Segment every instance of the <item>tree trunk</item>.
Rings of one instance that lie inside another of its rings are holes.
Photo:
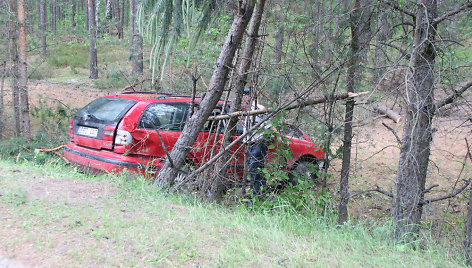
[[[125,0],[122,0],[122,6],[119,11],[119,15],[118,30],[118,37],[119,39],[123,39],[124,37],[124,31],[123,27],[124,23],[124,12]],[[119,0],[117,0],[118,2],[118,7],[119,5]]]
[[[434,101],[434,81],[435,49],[434,44],[436,32],[436,28],[432,21],[436,14],[437,6],[437,0],[418,0],[415,13],[416,21],[410,62],[406,80],[406,97],[407,113],[404,125],[397,179],[395,187],[396,192],[392,212],[396,238],[401,240],[410,241],[418,234],[423,208],[421,202],[424,198],[424,194],[432,137],[432,122],[435,110]]]
[[[5,59],[2,64],[2,72],[0,82],[0,141],[2,141],[4,136],[4,121],[3,117],[5,105],[4,107],[4,84],[6,73],[6,66],[7,62],[6,59]],[[5,55],[8,55],[8,52],[6,51]]]
[[[346,85],[348,92],[357,92],[360,87],[360,83],[362,76],[362,70],[360,62],[365,60],[371,37],[370,30],[370,8],[371,0],[355,0],[354,4],[354,8],[351,13],[350,21],[351,35],[351,41],[350,45],[351,49],[350,64],[348,71],[347,83]],[[342,224],[347,221],[348,217],[347,207],[349,198],[349,174],[351,161],[352,133],[352,125],[354,109],[354,99],[348,99],[346,102],[346,109],[344,125],[343,156],[340,183],[340,201],[338,211],[338,224]]]
[[[103,31],[106,33],[108,33],[108,21],[110,16],[111,4],[112,0],[106,0],[105,14],[103,24]]]
[[[86,19],[85,18],[86,26],[86,30],[89,31],[90,29],[89,20],[90,22],[89,14],[89,10],[88,8],[90,0],[83,0],[85,1],[85,5],[86,11],[85,9]]]
[[[76,0],[71,0],[71,28],[75,28],[76,26],[75,18],[76,8]]]
[[[96,0],[95,6],[96,4],[95,10],[95,14],[96,28],[98,33],[101,33],[100,16],[100,8],[101,2],[100,0]]]
[[[200,108],[187,122],[181,135],[173,148],[170,156],[173,166],[171,166],[171,162],[167,158],[156,179],[156,183],[158,183],[160,187],[169,188],[173,185],[176,175],[182,166],[204,124],[217,104],[222,95],[228,76],[233,59],[236,51],[240,44],[248,23],[251,17],[254,6],[254,1],[250,0],[244,0],[239,2],[238,10],[235,16],[231,27],[224,43],[214,71],[211,80],[211,84],[209,90],[200,103]]]
[[[281,62],[283,54],[284,31],[284,16],[282,10],[279,10],[276,15],[278,25],[278,29],[276,34],[275,37],[275,47],[274,45],[275,53],[275,63],[278,64]]]
[[[19,137],[21,132],[20,113],[19,96],[18,79],[19,75],[18,66],[18,57],[17,36],[17,32],[16,21],[9,21],[10,25],[9,37],[10,43],[10,52],[12,64],[12,69],[11,73],[12,77],[11,85],[12,91],[12,95],[14,126],[14,131],[15,137]],[[11,11],[13,14],[16,13],[16,0],[11,0]]]
[[[257,41],[265,3],[265,0],[258,0],[250,21],[250,24],[248,30],[248,36],[246,39],[245,46],[234,87],[235,91],[235,95],[231,104],[230,113],[236,112],[241,110],[241,105],[244,88],[247,82],[248,72],[250,68]],[[225,188],[225,180],[227,171],[226,162],[229,160],[231,152],[229,151],[222,155],[215,165],[215,176],[213,176],[207,184],[211,185],[210,190],[211,195],[210,199],[215,200],[219,200],[223,197]],[[224,134],[222,148],[227,147],[233,140],[233,136],[235,135],[236,125],[239,119],[238,117],[234,117],[229,120]]]
[[[472,262],[471,250],[472,236],[471,238],[472,232],[472,186],[469,192],[469,199],[467,207],[467,216],[465,228],[464,233],[465,231],[464,248],[465,252],[466,264],[469,268],[471,266]]]
[[[28,143],[31,138],[30,122],[29,111],[28,94],[27,83],[27,74],[26,41],[26,34],[24,0],[18,0],[17,5],[19,28],[19,76],[20,74],[19,82],[20,102],[21,110],[21,114],[22,132],[23,136]]]
[[[88,6],[89,22],[90,30],[89,28],[90,40],[90,76],[88,76],[92,79],[97,79],[98,77],[98,71],[96,43],[96,31],[94,15],[94,10],[92,0],[88,0]]]
[[[41,1],[40,8],[40,35],[41,45],[40,56],[44,58],[47,54],[47,45],[46,41],[47,29],[47,23],[46,4],[46,0],[39,0]]]
[[[56,23],[57,19],[56,12],[56,2],[57,1],[53,0],[52,1],[50,5],[51,21],[51,30],[54,34],[55,33],[57,32]]]
[[[137,27],[136,23],[136,19],[137,5],[139,4],[138,0],[130,0],[130,31],[131,50],[130,57],[132,64],[132,74],[137,75],[143,75],[143,40],[142,36]]]

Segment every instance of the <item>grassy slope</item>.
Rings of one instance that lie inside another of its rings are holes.
[[[414,251],[408,247],[396,246],[389,242],[389,227],[374,227],[350,226],[340,229],[318,217],[304,217],[286,214],[267,214],[239,209],[230,209],[214,205],[207,205],[175,196],[165,197],[143,180],[109,176],[89,177],[64,167],[32,167],[30,163],[20,165],[0,160],[0,238],[0,254],[31,265],[60,266],[90,266],[99,264],[106,266],[197,266],[286,266],[337,266],[400,267],[404,266],[441,267],[458,265],[444,249],[436,248]]]

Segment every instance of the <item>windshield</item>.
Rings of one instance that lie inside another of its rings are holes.
[[[76,116],[86,119],[92,119],[104,121],[108,121],[113,122],[119,120],[123,114],[137,102],[132,100],[118,98],[104,97],[105,98],[100,98],[93,101],[77,112]]]

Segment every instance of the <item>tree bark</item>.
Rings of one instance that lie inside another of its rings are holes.
[[[124,16],[125,4],[125,0],[122,0],[122,6],[119,10],[119,14],[118,31],[118,37],[119,39],[123,39],[124,37],[124,28],[123,30],[124,22]],[[117,0],[118,2],[118,7],[119,5],[119,0]]]
[[[285,32],[283,20],[284,16],[282,10],[279,10],[276,14],[277,21],[278,25],[278,29],[276,34],[275,37],[275,44],[274,48],[275,52],[275,63],[278,64],[281,62],[283,54],[284,30]]]
[[[98,33],[101,33],[101,29],[100,16],[100,12],[101,2],[100,0],[96,0],[95,12],[95,16],[96,28]]]
[[[54,33],[58,32],[57,31],[56,23],[57,19],[56,12],[56,0],[52,0],[51,4],[50,4],[51,22],[51,31]]]
[[[28,94],[27,83],[27,67],[26,44],[26,34],[24,0],[18,0],[17,5],[19,28],[19,74],[20,76],[19,81],[20,103],[21,109],[21,113],[22,133],[25,140],[29,142],[31,138],[30,122],[29,111]]]
[[[90,22],[89,16],[89,12],[88,8],[90,0],[84,0],[85,4],[85,9],[86,9],[85,11],[86,17],[85,21],[86,25],[86,30],[89,31],[90,29],[89,20]]]
[[[14,126],[14,131],[15,137],[19,137],[21,132],[20,114],[19,95],[18,80],[19,76],[18,63],[18,52],[17,37],[17,33],[16,20],[9,21],[10,25],[9,37],[10,43],[10,52],[12,64],[12,69],[11,73],[12,77],[11,86],[12,90],[12,94]],[[11,11],[13,14],[16,13],[16,0],[11,0]]]
[[[89,54],[90,60],[89,58],[90,64],[90,76],[88,76],[92,79],[97,79],[98,77],[97,51],[96,48],[96,31],[94,15],[94,10],[92,0],[88,0],[88,5],[89,23],[90,29],[89,27],[90,41],[90,50]]]
[[[236,51],[241,42],[244,32],[251,17],[255,2],[252,0],[244,0],[239,2],[237,13],[234,18],[232,25],[226,38],[211,79],[211,84],[209,90],[200,103],[200,109],[188,120],[180,137],[174,146],[170,156],[173,162],[173,168],[171,165],[169,159],[166,160],[155,181],[160,187],[169,189],[174,183],[175,178],[178,172],[183,165],[189,152],[204,124],[218,102],[222,95],[224,87],[228,78],[228,74]]]
[[[47,26],[46,1],[44,0],[39,0],[41,1],[40,6],[40,12],[39,10],[40,16],[40,35],[41,45],[40,56],[44,58],[47,54],[47,43],[46,39],[47,33]]]
[[[370,8],[371,0],[355,0],[350,19],[351,36],[350,49],[351,47],[350,65],[348,69],[347,84],[347,91],[355,93],[359,89],[362,76],[362,69],[360,62],[365,60],[371,36],[370,25]],[[348,217],[347,207],[349,199],[349,174],[351,162],[352,132],[352,128],[354,109],[354,99],[351,98],[346,101],[346,108],[344,124],[343,154],[340,184],[340,201],[338,211],[338,224],[342,224],[347,221]]]
[[[416,22],[409,68],[406,79],[406,98],[407,112],[404,125],[399,164],[395,188],[395,195],[392,212],[396,238],[401,240],[410,241],[418,234],[423,209],[422,204],[424,194],[432,137],[432,122],[435,110],[434,103],[434,79],[435,51],[434,44],[436,33],[436,27],[432,22],[436,14],[437,6],[437,0],[418,0],[415,13]]]
[[[242,57],[234,87],[235,91],[235,95],[231,104],[230,113],[233,113],[241,110],[241,105],[244,88],[247,82],[248,72],[251,66],[253,56],[258,38],[259,30],[262,18],[262,15],[264,10],[265,0],[258,0],[250,21],[248,32]],[[225,188],[225,181],[227,170],[226,164],[230,157],[230,150],[222,155],[215,165],[215,176],[210,177],[210,192],[211,194],[210,199],[215,200],[219,200],[223,197]],[[230,144],[233,140],[233,136],[235,135],[236,125],[238,121],[238,117],[232,117],[228,122],[223,138],[223,144],[220,148],[224,148]]]
[[[4,103],[4,84],[6,73],[6,67],[7,63],[6,59],[8,59],[6,57],[3,61],[2,66],[2,72],[0,82],[0,141],[2,141],[4,136],[4,121],[3,116],[5,108]],[[7,55],[8,53],[6,50],[5,52],[7,52],[7,53],[4,54]]]
[[[136,19],[137,5],[139,4],[138,0],[129,0],[130,10],[130,27],[129,32],[130,30],[130,56],[132,67],[132,74],[137,75],[143,75],[143,42],[142,35],[140,34],[136,24]]]
[[[73,30],[76,26],[75,18],[76,8],[76,1],[78,0],[71,0],[71,28],[73,28]]]
[[[108,21],[110,16],[111,4],[112,0],[106,0],[105,14],[103,24],[103,31],[107,33],[109,32],[108,29]]]

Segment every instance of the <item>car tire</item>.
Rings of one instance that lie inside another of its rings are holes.
[[[319,166],[319,163],[315,161],[301,161],[296,163],[294,168],[291,173],[291,182],[295,184],[298,183],[298,179],[300,178],[311,181],[315,181],[318,177]],[[313,170],[313,166],[315,166],[318,170]]]

